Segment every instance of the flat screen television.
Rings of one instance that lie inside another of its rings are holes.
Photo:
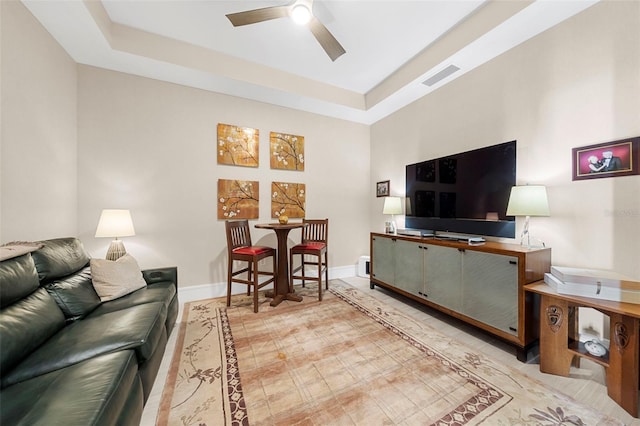
[[[511,187],[516,185],[516,140],[413,164],[406,165],[406,188],[405,227],[437,233],[449,233],[459,235],[473,235],[515,238],[515,217],[506,215]]]

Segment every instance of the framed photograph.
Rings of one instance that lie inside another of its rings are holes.
[[[638,160],[640,141],[640,137],[633,138],[575,148],[572,149],[573,157],[573,180],[578,180],[634,175],[639,175],[639,160]]]
[[[386,181],[377,182],[376,187],[376,193],[377,197],[385,197],[390,195],[390,191],[389,189],[390,185],[390,181],[386,179]]]

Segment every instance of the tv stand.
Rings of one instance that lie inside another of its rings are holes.
[[[544,273],[550,271],[551,257],[551,248],[528,249],[519,245],[488,242],[481,245],[474,245],[461,241],[430,239],[378,233],[370,233],[370,285],[372,289],[377,285],[393,291],[475,326],[515,346],[518,360],[526,362],[529,349],[536,343],[538,331],[537,316],[538,309],[537,300],[532,294],[525,294],[524,285],[544,279]]]

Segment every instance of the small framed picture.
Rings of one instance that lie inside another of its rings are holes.
[[[377,197],[384,197],[389,196],[390,192],[389,189],[390,183],[389,179],[385,181],[377,182],[376,187],[376,193]]]
[[[634,175],[639,175],[639,162],[638,157],[639,153],[640,137],[633,138],[586,146],[572,149],[573,159],[573,180],[578,180]]]

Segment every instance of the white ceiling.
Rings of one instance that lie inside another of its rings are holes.
[[[298,26],[285,18],[234,28],[224,15],[269,6],[288,4],[287,0],[242,1],[198,0],[22,0],[26,6],[76,62],[363,123],[371,124],[515,46],[594,4],[599,0],[484,1],[480,0],[316,0],[313,5],[314,13],[347,51],[333,63],[307,28]],[[421,83],[454,63],[460,70],[430,87]]]

